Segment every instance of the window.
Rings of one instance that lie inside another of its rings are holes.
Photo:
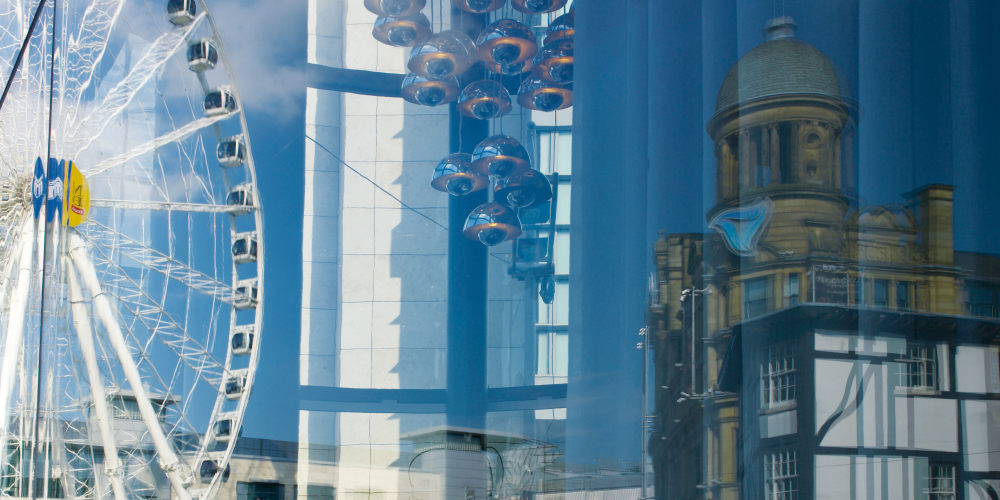
[[[879,279],[875,279],[873,282],[873,288],[872,301],[874,306],[886,308],[889,306],[889,280]]]
[[[854,303],[859,306],[864,304],[865,295],[864,292],[864,280],[859,277],[853,280]]]
[[[799,274],[795,273],[789,274],[788,278],[786,295],[787,299],[787,304],[790,306],[794,306],[800,302],[800,283]]]
[[[536,374],[543,376],[568,376],[568,332],[564,330],[562,331],[540,331],[537,335],[537,361]]]
[[[284,487],[281,483],[257,482],[237,482],[237,500],[284,500]]]
[[[936,347],[932,345],[907,345],[907,356],[900,360],[903,365],[900,369],[900,385],[904,387],[936,390],[938,386],[938,377]]]
[[[996,317],[1000,316],[1000,292],[1000,287],[994,284],[983,282],[967,281],[968,297],[966,304],[966,308],[969,314],[977,316],[992,317]]]
[[[901,281],[896,283],[896,309],[905,311],[911,309],[910,290],[910,283],[905,281]]]
[[[746,280],[744,283],[744,319],[748,319],[768,312],[770,301],[770,289],[768,277],[763,277]]]
[[[956,470],[954,465],[938,464],[931,464],[929,469],[928,480],[928,489],[926,490],[928,500],[953,500],[956,498],[955,477]]]
[[[765,490],[765,500],[792,500],[797,499],[797,459],[795,450],[782,450],[765,456],[764,472]]]
[[[762,409],[795,400],[795,364],[794,351],[788,344],[769,346],[761,368]]]

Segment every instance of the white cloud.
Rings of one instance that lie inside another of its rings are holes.
[[[209,4],[223,40],[228,61],[232,65],[245,108],[254,117],[261,118],[260,114],[265,114],[272,120],[286,122],[300,114],[304,102],[300,100],[304,95],[307,4],[306,0],[284,0],[280,2],[270,2],[262,0],[216,0]]]

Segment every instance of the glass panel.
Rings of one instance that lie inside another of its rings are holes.
[[[563,275],[568,274],[570,270],[570,231],[562,229],[556,231],[555,250],[555,273]]]
[[[569,341],[567,332],[556,332],[554,342],[554,375],[565,376],[568,374],[569,357]]]
[[[556,224],[570,224],[571,208],[570,202],[571,198],[571,186],[569,180],[563,180],[559,181],[557,206]],[[561,175],[559,179],[564,179]]]
[[[537,335],[537,347],[536,354],[537,364],[536,373],[539,375],[546,375],[550,374],[550,332],[542,332]]]

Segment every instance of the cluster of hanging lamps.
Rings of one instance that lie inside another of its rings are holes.
[[[435,106],[457,101],[457,110],[465,116],[482,120],[497,119],[512,110],[512,96],[498,78],[477,80],[460,89],[458,77],[480,60],[493,75],[515,76],[523,74],[516,98],[521,107],[541,111],[556,111],[572,106],[574,16],[573,10],[552,20],[540,45],[531,27],[509,18],[493,21],[474,40],[459,30],[447,30],[434,34],[429,20],[420,12],[428,0],[364,0],[365,8],[379,16],[371,32],[379,42],[398,47],[412,47],[407,66],[410,72],[402,79],[401,94],[405,100],[422,106]],[[431,187],[454,196],[463,196],[491,187],[493,201],[480,205],[467,218],[462,231],[466,237],[490,246],[519,237],[522,231],[517,211],[537,207],[552,199],[552,187],[545,175],[531,168],[528,152],[515,138],[501,134],[489,137],[479,143],[471,153],[454,153],[443,158],[434,169]],[[564,7],[568,0],[510,0],[517,11],[532,15],[553,12]],[[473,14],[487,14],[503,7],[508,0],[450,0],[453,6]]]

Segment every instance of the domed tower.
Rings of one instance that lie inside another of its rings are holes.
[[[837,229],[849,207],[841,179],[854,177],[843,173],[844,157],[850,165],[849,135],[852,128],[849,107],[841,98],[842,91],[832,63],[820,50],[795,37],[795,22],[788,16],[770,21],[765,30],[766,41],[741,57],[728,73],[718,93],[715,112],[706,128],[715,145],[717,161],[717,185],[716,204],[708,215],[712,227],[720,233],[733,253],[759,261],[769,261],[779,255],[803,257],[810,254],[839,252],[843,240]]]

